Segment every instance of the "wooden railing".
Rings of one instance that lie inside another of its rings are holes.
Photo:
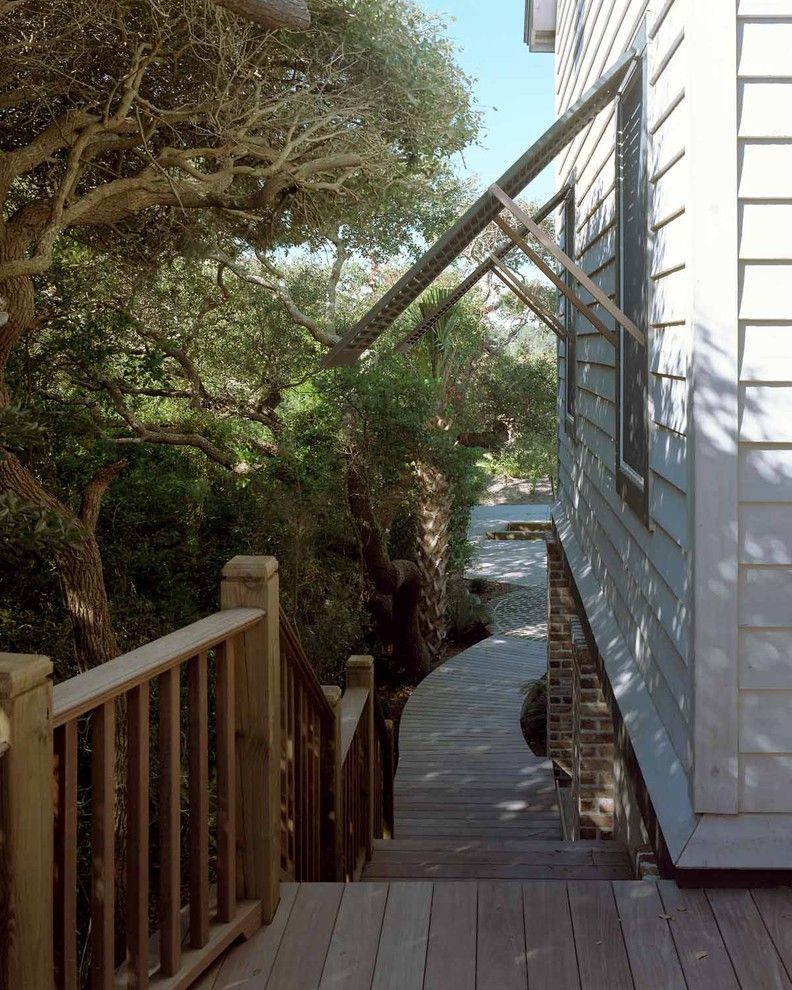
[[[347,691],[320,686],[294,631],[279,608],[277,563],[271,558],[237,557],[224,567],[220,612],[57,686],[53,695],[48,658],[0,654],[0,988],[32,988],[66,987],[189,987],[234,939],[270,921],[278,905],[280,878],[304,880],[358,880],[376,837],[392,834],[392,738],[377,705],[371,657],[352,657],[347,666]]]
[[[281,702],[281,869],[284,880],[311,881],[336,878],[323,876],[322,861],[322,831],[323,793],[327,785],[323,778],[322,751],[333,742],[335,715],[304,652],[295,630],[281,610],[280,622]]]
[[[55,687],[53,717],[56,774],[54,948],[57,985],[69,988],[78,986],[77,868],[78,864],[78,738],[86,738],[90,752],[85,754],[90,776],[90,840],[91,844],[89,953],[92,986],[111,986],[114,970],[125,960],[128,985],[146,987],[150,968],[161,978],[198,974],[239,933],[255,930],[261,921],[261,900],[237,899],[236,826],[237,720],[235,698],[235,666],[245,662],[244,633],[258,635],[266,617],[260,609],[233,609],[212,616]],[[125,931],[118,930],[115,890],[116,881],[125,879]],[[152,871],[149,852],[152,802],[156,807],[157,870]],[[155,960],[150,960],[149,920],[153,900],[157,916],[158,945]],[[208,698],[211,687],[215,702],[214,759],[210,761]],[[216,879],[216,903],[210,925],[210,867]],[[189,921],[189,949],[182,951],[183,907]],[[215,854],[210,865],[210,802],[213,808]],[[119,857],[116,839],[125,829],[126,857]],[[159,878],[154,898],[148,882],[153,871]],[[182,820],[187,811],[186,847],[182,850]],[[152,776],[159,782],[156,796],[149,793]],[[156,741],[156,764],[149,749],[153,737]],[[183,727],[186,731],[186,761],[182,749]],[[186,709],[182,702],[182,681],[186,688]],[[151,721],[152,700],[155,704],[154,732]],[[125,716],[125,733],[116,722]]]

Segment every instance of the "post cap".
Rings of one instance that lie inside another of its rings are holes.
[[[322,690],[327,701],[331,708],[334,708],[341,702],[342,694],[341,688],[335,685],[322,685]]]
[[[44,683],[52,673],[53,665],[48,657],[40,655],[17,654],[0,652],[0,699],[8,700]]]
[[[366,670],[373,669],[374,663],[373,657],[369,655],[354,655],[349,657],[346,664],[346,669],[361,670]]]
[[[237,555],[225,564],[222,570],[222,576],[224,580],[268,580],[278,572],[278,562],[276,558],[269,556],[257,556]]]

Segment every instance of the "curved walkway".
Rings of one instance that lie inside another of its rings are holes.
[[[430,835],[474,838],[561,838],[551,763],[534,756],[525,744],[519,723],[523,684],[541,677],[546,669],[546,642],[542,624],[530,640],[520,635],[497,635],[523,626],[519,612],[508,608],[510,595],[495,602],[495,634],[445,662],[422,681],[409,700],[402,717],[399,735],[399,765],[395,783],[396,834],[400,839]],[[508,522],[547,518],[546,505],[497,505],[475,507],[468,532],[476,553],[466,576],[516,585],[524,596],[530,590],[546,593],[546,549],[544,541],[487,541],[486,532],[504,528]]]
[[[470,838],[561,838],[551,763],[532,754],[523,739],[519,723],[523,684],[542,675],[547,666],[545,641],[494,635],[447,661],[421,682],[407,703],[399,729],[399,764],[395,782],[396,835],[399,839],[423,836],[464,836]]]
[[[469,532],[477,553],[468,575],[518,587],[496,601],[495,634],[443,663],[424,679],[411,696],[403,712],[399,732],[399,762],[395,782],[395,838],[391,841],[377,843],[373,858],[364,871],[364,879],[613,879],[631,876],[624,851],[614,843],[563,843],[551,761],[534,756],[523,739],[519,723],[523,685],[540,677],[546,670],[545,598],[546,594],[545,541],[487,541],[485,533],[513,521],[546,518],[546,506],[479,506],[474,512]]]

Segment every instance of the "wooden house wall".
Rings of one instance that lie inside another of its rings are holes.
[[[615,488],[615,356],[613,347],[578,315],[577,320],[577,413],[575,437],[568,435],[563,414],[566,366],[563,346],[559,346],[559,465],[560,497],[577,538],[640,671],[683,768],[691,768],[691,668],[689,465],[688,461],[689,291],[686,263],[686,191],[687,187],[685,86],[688,57],[685,44],[685,11],[690,0],[560,0],[556,44],[556,113],[561,114],[625,50],[645,18],[648,32],[648,95],[651,280],[649,314],[650,421],[650,528],[626,506]],[[617,294],[615,187],[615,105],[609,106],[558,158],[558,184],[563,184],[574,171],[577,207],[575,251],[578,262],[611,297]]]
[[[739,593],[739,807],[744,812],[792,812],[792,5],[786,0],[739,0],[736,26],[738,59],[739,352],[739,474],[738,479]]]

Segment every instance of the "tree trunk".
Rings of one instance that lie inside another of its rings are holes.
[[[310,26],[311,18],[306,0],[214,0],[217,4],[230,10],[242,17],[265,28],[271,29],[276,28],[306,29]]]
[[[419,495],[416,512],[417,518],[418,566],[422,578],[419,605],[421,630],[433,660],[439,660],[442,655],[446,636],[447,576],[450,541],[449,531],[451,512],[451,502],[448,483],[443,472],[426,463],[419,463],[415,469],[419,484]]]
[[[392,603],[391,635],[395,659],[404,664],[411,675],[417,678],[423,677],[430,670],[430,656],[420,628],[419,605],[421,590],[421,574],[415,562],[403,560],[391,561],[386,546],[384,537],[374,513],[364,473],[353,454],[347,465],[347,496],[351,514],[355,523],[363,562],[378,594],[390,599]]]
[[[6,454],[0,458],[0,490],[10,491],[31,504],[57,512],[65,518],[79,533],[79,538],[57,554],[56,561],[62,584],[65,602],[73,627],[76,661],[80,671],[93,668],[118,655],[120,651],[113,629],[104,581],[101,557],[93,531],[41,486],[37,479],[14,455]]]

